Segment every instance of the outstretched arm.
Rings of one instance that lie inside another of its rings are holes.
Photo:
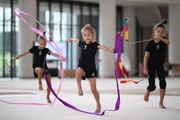
[[[50,51],[50,55],[51,55],[57,58],[61,58],[63,60],[61,61],[65,61],[68,60],[64,57],[55,53],[51,52]]]
[[[29,51],[26,51],[16,56],[15,59],[19,59],[19,58],[24,56],[30,53]]]
[[[67,41],[70,42],[77,42],[75,43],[79,44],[79,40],[77,39],[71,38]]]
[[[170,41],[164,38],[161,38],[161,42],[162,41],[166,44],[170,44]]]
[[[100,49],[111,52],[112,53],[114,53],[114,50],[107,47],[103,45],[98,45],[98,49]]]
[[[162,41],[166,44],[170,44],[170,41],[168,39],[161,37],[158,36],[153,39],[158,42],[161,41]]]

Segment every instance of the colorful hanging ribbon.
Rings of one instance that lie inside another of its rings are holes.
[[[127,16],[123,22],[122,30],[121,33],[117,33],[116,40],[116,41],[120,41],[115,44],[119,44],[118,55],[118,59],[117,59],[119,67],[125,79],[126,80],[121,80],[120,83],[122,84],[130,82],[135,82],[133,83],[137,84],[142,81],[146,79],[148,78],[146,78],[142,79],[138,81],[131,80],[127,78],[126,74],[124,72],[123,66],[122,62],[121,57],[122,43],[121,45],[122,41],[122,40],[125,34],[125,39],[127,43],[129,40],[129,39],[128,35],[129,37],[128,32],[128,25],[129,19]],[[120,36],[117,35],[121,34],[120,35]],[[149,76],[148,77],[149,79]]]
[[[123,22],[122,30],[121,33],[116,33],[120,36],[116,36],[116,41],[118,41],[117,45],[118,43],[120,47],[121,48],[118,48],[119,53],[118,51],[119,59],[117,61],[120,69],[125,79],[126,78],[127,80],[127,77],[124,71],[121,57],[122,45],[122,40],[124,36],[125,33],[125,38],[127,43],[129,41],[128,32],[128,25],[129,19],[127,16]]]
[[[129,18],[127,16],[123,22],[123,24],[121,34],[122,39],[125,33],[125,39],[127,43],[129,40],[128,30],[128,26]],[[124,31],[125,31],[125,32],[124,33]]]

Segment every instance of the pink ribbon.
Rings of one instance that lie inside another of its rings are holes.
[[[60,60],[62,63],[62,59],[66,59],[60,52],[60,50],[58,48],[56,43],[55,43],[53,38],[42,24],[32,16],[29,14],[17,8],[17,9],[14,10],[14,14],[22,21],[26,24],[27,24],[30,29],[34,32],[38,34],[44,38],[56,51],[60,56]],[[43,32],[42,32],[36,28],[32,27],[24,18],[19,15],[18,16],[18,12],[27,16],[28,16],[37,22],[50,37],[51,39],[54,43],[55,47],[51,44],[43,34]],[[2,102],[9,104],[19,104],[34,105],[53,105],[55,103],[56,99],[56,96],[55,98],[51,104],[46,104],[31,102],[9,102],[2,100],[0,100]],[[62,66],[61,74],[61,78],[59,86],[57,91],[56,94],[59,94],[62,84],[63,80],[64,73],[63,64],[61,64]]]
[[[90,114],[98,115],[100,116],[104,115],[106,111],[117,111],[119,109],[120,103],[120,96],[118,82],[116,77],[117,92],[118,96],[115,106],[114,110],[107,109],[105,110],[101,113],[88,112],[83,110],[81,110],[68,103],[60,98],[59,98],[57,94],[59,93],[62,85],[64,73],[63,74],[64,69],[63,68],[63,64],[62,66],[62,74],[59,87],[57,92],[55,93],[50,84],[48,80],[47,81],[47,76],[45,76],[46,80],[47,83],[49,88],[51,89],[51,91],[55,97],[55,98],[52,104],[45,104],[30,102],[22,103],[24,102],[9,102],[2,100],[0,100],[2,102],[4,102],[8,104],[18,104],[35,105],[53,105],[55,102],[57,98],[60,102],[61,102],[66,106],[74,110],[85,113]],[[42,32],[28,24],[28,22],[23,18],[19,15],[16,13],[18,12],[25,15],[30,17],[38,23],[44,30],[47,34],[49,34],[49,35],[53,42],[54,40],[47,30],[45,28],[41,23],[32,16],[29,14],[19,9],[15,9],[14,12],[15,15],[22,21],[26,24],[27,24],[30,29],[41,36],[43,36],[46,41],[56,50],[61,57],[61,61],[62,63],[62,58],[64,58],[61,54],[55,42],[54,42],[56,46],[56,48],[51,45],[51,44],[46,38],[43,34]],[[88,26],[90,26],[90,24],[85,24]],[[45,63],[45,60],[44,61]]]

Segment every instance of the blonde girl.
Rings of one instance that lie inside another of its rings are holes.
[[[84,41],[79,40],[77,39],[71,38],[67,41],[69,42],[73,42],[77,43],[81,50],[81,54],[80,55],[78,67],[76,70],[76,80],[78,88],[78,95],[81,96],[83,95],[83,91],[82,89],[81,82],[82,78],[84,80],[87,78],[89,80],[91,91],[95,99],[96,103],[96,108],[95,112],[97,113],[101,112],[101,107],[99,93],[97,90],[96,85],[96,80],[97,74],[95,62],[95,56],[97,52],[98,49],[100,49],[113,53],[114,51],[114,50],[107,47],[103,45],[101,45],[97,42],[96,41],[96,34],[94,28],[89,25],[91,24],[86,24],[81,30],[81,34],[84,40]]]

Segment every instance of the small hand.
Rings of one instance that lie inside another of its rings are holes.
[[[157,36],[156,39],[160,41],[161,39],[162,41],[162,37],[161,36]]]
[[[145,75],[148,75],[148,70],[146,69],[144,69],[143,72]]]
[[[73,38],[71,38],[67,41],[69,42],[73,42]]]
[[[110,49],[109,52],[114,53],[114,49]]]
[[[67,41],[69,42],[73,42],[74,40],[74,42],[78,39],[71,38]]]
[[[65,57],[61,56],[60,55],[60,59],[63,61],[67,61],[67,59]]]
[[[108,51],[112,53],[114,53],[114,49],[109,49]]]
[[[16,55],[15,59],[19,59],[21,57],[17,56]]]

